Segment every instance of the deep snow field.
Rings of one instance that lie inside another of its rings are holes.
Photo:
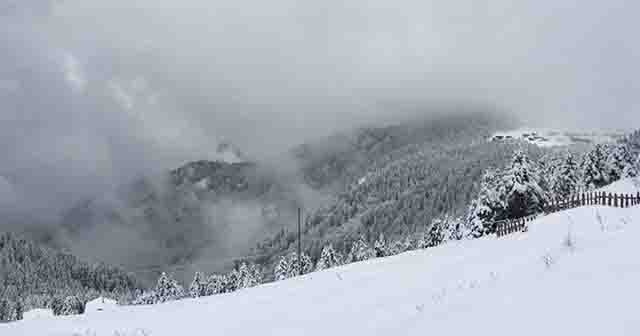
[[[621,209],[602,207],[584,207],[542,217],[530,224],[529,232],[515,234],[499,239],[494,237],[451,243],[438,247],[349,265],[228,294],[197,299],[189,299],[157,305],[121,307],[117,311],[16,322],[0,326],[0,336],[48,335],[141,335],[163,336],[192,335],[427,335],[640,335],[640,288],[640,207]]]

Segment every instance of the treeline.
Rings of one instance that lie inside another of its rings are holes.
[[[120,269],[101,264],[92,265],[84,262],[71,255],[56,251],[42,246],[9,233],[0,234],[0,321],[10,321],[22,319],[23,312],[35,308],[49,308],[57,315],[64,315],[82,313],[86,302],[101,296],[114,298],[121,302],[127,302],[133,299],[141,285],[131,276]]]
[[[436,246],[451,237],[442,230],[450,225],[451,218],[445,218],[438,221],[433,230],[417,235],[408,236],[396,241],[387,241],[382,233],[372,244],[362,236],[350,243],[350,248],[346,251],[340,251],[330,244],[324,246],[319,258],[314,262],[307,253],[303,252],[300,256],[295,252],[281,256],[272,271],[272,276],[275,281],[280,281],[316,271],[320,271],[350,263],[399,254],[408,251]],[[132,302],[137,305],[156,304],[190,297],[195,298],[227,293],[256,286],[266,282],[264,274],[266,270],[253,263],[244,262],[227,274],[214,274],[207,277],[197,271],[190,286],[187,290],[167,273],[162,273],[154,288],[145,292]]]

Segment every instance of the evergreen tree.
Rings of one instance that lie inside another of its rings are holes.
[[[8,299],[3,297],[0,297],[0,321],[7,321],[11,320],[9,318],[11,314],[10,309],[11,311],[10,303]]]
[[[579,190],[581,177],[580,178],[579,166],[572,153],[567,153],[558,166],[551,174],[551,180],[550,191],[554,200],[562,200],[566,199]]]
[[[581,167],[581,175],[583,179],[582,183],[585,189],[591,190],[605,186],[610,182],[609,169],[608,170],[606,147],[600,144],[596,144],[590,151],[585,154]]]
[[[237,269],[233,269],[232,271],[228,273],[225,277],[225,281],[223,284],[223,292],[226,293],[230,293],[235,291],[240,288],[241,284],[241,280],[240,273]]]
[[[316,266],[316,270],[319,271],[341,265],[342,261],[342,258],[337,251],[336,252],[331,244],[327,244],[329,245],[324,246],[319,259]]]
[[[627,166],[623,171],[623,178],[637,177],[640,176],[640,154],[638,154],[635,161],[633,165]]]
[[[384,257],[389,255],[389,252],[386,240],[383,233],[381,233],[376,241],[375,240],[374,247],[375,257]]]
[[[161,303],[182,298],[185,296],[184,289],[179,285],[175,279],[163,272],[158,280],[154,291],[155,297],[154,303]]]
[[[289,262],[289,258],[285,255],[286,256],[281,256],[275,268],[274,273],[275,280],[278,281],[284,280],[289,278],[289,276],[292,272],[291,270],[292,266]]]
[[[238,288],[248,288],[253,287],[259,285],[262,281],[262,276],[260,271],[255,264],[248,264],[244,262],[240,266],[238,270]]]
[[[364,261],[375,257],[375,251],[370,248],[363,236],[361,236],[352,244],[351,251],[354,261],[358,262],[359,261]]]
[[[426,247],[434,247],[442,244],[448,241],[448,223],[446,218],[438,218],[433,220],[426,243]]]
[[[65,298],[65,299],[62,305],[61,311],[60,311],[59,315],[75,315],[84,313],[84,304],[78,297],[74,296],[69,296]]]
[[[396,255],[413,249],[413,243],[410,235],[406,235],[404,238],[396,240],[393,245],[392,248],[392,254]]]
[[[424,231],[420,232],[415,243],[415,248],[418,249],[424,249],[428,247],[428,239],[429,231],[428,231],[425,229]]]
[[[221,275],[215,274],[208,277],[206,285],[206,294],[207,296],[219,294],[224,293],[225,286],[226,280],[224,275]]]
[[[200,272],[196,272],[194,276],[194,278],[191,284],[189,289],[189,293],[191,297],[196,298],[207,295],[207,284],[204,280],[203,282],[202,276]]]
[[[155,304],[156,302],[156,296],[154,291],[146,291],[138,295],[132,303],[134,305],[148,305]],[[54,310],[54,315],[55,313],[55,308]]]
[[[493,223],[499,218],[504,216],[506,203],[502,196],[506,192],[502,183],[501,177],[499,172],[493,169],[488,169],[482,176],[480,182],[478,196],[472,201],[468,211],[467,219],[467,223],[472,237],[477,238],[494,231]],[[432,245],[428,237],[432,235],[428,233],[426,241],[427,246]]]
[[[51,303],[50,307],[52,310],[54,315],[59,316],[57,315],[61,315],[63,309],[64,299],[56,295],[51,299]]]
[[[277,280],[283,280],[291,278],[300,275],[310,273],[313,269],[313,265],[308,255],[303,252],[299,260],[296,251],[286,256],[282,256],[279,261],[276,265],[274,272],[275,278]]]
[[[506,218],[519,218],[543,211],[543,205],[547,200],[547,194],[539,185],[540,178],[537,169],[524,152],[518,150],[514,155],[511,165],[507,169],[502,177],[503,181],[505,194],[499,197],[505,200],[506,206]]]
[[[298,253],[294,252],[290,254],[289,261],[290,265],[292,265],[291,270],[290,277],[294,277],[299,275],[299,274],[303,275],[312,272],[313,268],[313,264],[310,258],[307,254],[303,252],[300,258],[298,258]]]
[[[611,149],[607,158],[607,164],[609,177],[609,181],[612,182],[624,178],[637,176],[637,172],[635,168],[636,160],[629,149],[628,145],[623,142],[618,144]]]

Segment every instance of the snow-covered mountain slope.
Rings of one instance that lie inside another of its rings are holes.
[[[496,132],[488,139],[491,141],[499,141],[522,140],[541,147],[548,147],[567,146],[577,144],[607,143],[612,142],[622,137],[623,133],[603,132],[589,132],[565,131],[546,129],[521,128],[513,130]]]
[[[530,224],[529,232],[516,234],[499,239],[493,237],[452,243],[438,247],[349,265],[229,294],[174,302],[152,306],[121,307],[117,311],[12,323],[0,326],[2,336],[33,335],[141,335],[161,336],[218,334],[231,335],[419,335],[431,334],[450,335],[488,334],[497,335],[640,335],[640,321],[635,308],[640,297],[637,285],[640,281],[640,245],[636,244],[640,231],[640,207],[621,209],[601,207],[584,207],[542,217]]]

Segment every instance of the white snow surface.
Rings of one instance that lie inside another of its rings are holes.
[[[552,214],[530,223],[529,231],[500,238],[491,237],[450,243],[436,248],[409,252],[397,256],[370,260],[228,294],[196,299],[189,299],[152,306],[131,306],[100,314],[72,316],[11,323],[0,326],[0,336],[37,335],[156,336],[197,335],[344,335],[536,335],[640,335],[640,318],[638,312],[640,273],[640,207],[621,209],[591,206]]]
[[[107,311],[110,311],[118,309],[117,301],[102,297],[100,297],[86,303],[85,310],[85,314],[98,313],[103,313]]]
[[[54,318],[54,314],[52,310],[51,309],[47,309],[37,308],[39,309],[34,309],[27,311],[23,313],[23,319],[26,321],[37,319]]]
[[[599,191],[603,191],[607,193],[628,194],[635,194],[640,192],[640,178],[636,177],[637,178],[628,178],[619,180],[613,183],[598,190]]]

